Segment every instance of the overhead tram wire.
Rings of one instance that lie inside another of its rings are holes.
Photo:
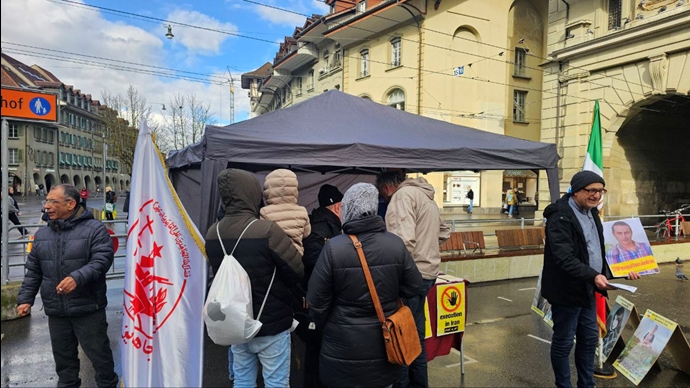
[[[254,37],[247,35],[221,30],[203,27],[185,23],[172,21],[109,8],[80,3],[70,0],[46,0],[53,2],[83,8],[94,10],[107,11],[114,14],[125,15],[136,19],[145,20],[152,20],[159,23],[165,23],[210,31],[273,44],[281,44],[278,42]],[[504,61],[494,58],[453,49],[446,47],[422,43],[427,46],[474,56],[482,59],[480,60],[488,59],[513,65],[513,61]],[[307,17],[312,16],[298,12],[266,4],[250,0],[242,0],[244,1],[253,4]],[[492,47],[498,48],[504,51],[515,52],[512,49],[477,41],[466,38],[458,37],[460,38],[484,45]],[[634,85],[645,87],[646,85],[636,84],[626,80],[604,75],[604,77],[611,78]],[[373,31],[354,26],[347,26],[344,28],[353,28],[372,33],[378,33]],[[450,36],[454,35],[426,28],[421,28],[428,31]],[[523,68],[531,69],[537,71],[544,72],[545,69],[523,66]],[[394,20],[378,15],[371,15],[371,16],[387,20]],[[529,54],[536,58],[547,60],[549,59],[540,57],[534,54]],[[419,42],[409,39],[403,39],[415,43]],[[574,66],[569,66],[573,68],[587,69]],[[472,62],[477,63],[478,61]]]
[[[53,55],[29,51],[10,48],[4,48],[2,52],[19,55],[24,55],[37,58],[41,58],[63,62],[68,62],[90,66],[96,66],[103,69],[115,70],[162,77],[200,83],[215,85],[226,85],[228,82],[220,82],[187,76],[181,76],[168,73],[164,73],[156,71],[127,67],[120,65],[104,63],[93,61],[85,61],[72,58]]]
[[[422,43],[428,47],[437,48],[445,50],[474,56],[483,60],[488,59],[509,64],[515,63],[511,61],[505,61],[477,54],[456,50],[446,47]],[[251,0],[242,0],[245,2],[273,9],[298,15],[307,17],[311,16],[302,13],[275,6]],[[491,47],[497,48],[503,51],[511,52],[515,52],[515,50],[507,47],[503,47],[462,37],[457,38],[464,40]],[[423,27],[419,27],[423,30],[440,34],[455,38],[456,37],[452,34]],[[645,85],[632,83],[629,81],[611,76],[603,75],[603,77],[614,79],[634,85],[644,87],[648,87]],[[369,30],[355,26],[345,26],[345,28],[352,28],[375,34],[379,32]],[[397,36],[384,34],[385,36],[398,38],[409,41],[418,45],[419,41],[403,38]],[[389,21],[397,21],[380,15],[369,15],[373,17]],[[522,67],[528,69],[543,72],[547,71],[545,69],[526,66]],[[531,53],[529,55],[542,60],[553,60]],[[588,69],[575,66],[568,66],[571,68],[575,68],[589,71]],[[474,64],[480,60],[472,62]]]
[[[224,81],[226,78],[221,76],[217,76],[212,74],[207,74],[182,70],[180,70],[151,65],[120,60],[82,54],[59,50],[57,50],[22,44],[5,41],[1,41],[0,43],[27,48],[52,52],[89,58],[114,62],[151,68],[161,70],[173,72],[210,77],[211,78],[217,78]]]
[[[65,5],[76,6],[82,8],[101,10],[105,10],[115,14],[124,15],[131,17],[138,18],[139,20],[146,19],[158,22],[158,23],[169,24],[203,30],[233,36],[269,43],[275,44],[275,41],[251,36],[224,30],[210,28],[164,19],[122,11],[110,8],[85,4],[70,0],[46,0],[60,4],[61,3],[65,3]]]
[[[47,0],[50,1],[57,1],[71,5],[85,6],[91,8],[101,10],[106,10],[125,15],[150,19],[159,22],[164,22],[221,33],[227,34],[240,37],[257,40],[278,45],[278,42],[266,40],[240,34],[233,33],[226,31],[196,26],[184,23],[180,23],[163,19],[156,18],[108,8],[82,4],[69,0]],[[302,16],[310,17],[311,16],[294,11],[249,0],[243,0],[246,2],[271,8],[285,12],[296,14]],[[475,56],[485,59],[489,59],[510,64],[514,63],[510,61],[503,61],[493,58],[451,49],[444,47],[426,44],[427,46],[436,47],[447,50]],[[473,77],[464,77],[464,79],[468,79],[509,86],[511,85],[495,81]],[[440,74],[449,76],[453,76],[452,74],[442,73],[435,71],[421,69],[428,74]],[[377,32],[354,26],[346,26],[346,28],[353,28],[373,33]],[[538,91],[544,93],[557,94],[554,92],[544,91],[531,88],[522,88],[520,89]],[[592,101],[592,99],[574,96],[569,97]],[[545,71],[542,69],[525,66],[523,67],[541,71]],[[371,62],[388,63],[383,62],[370,59]],[[411,69],[417,69],[409,66],[402,66]],[[599,85],[606,87],[614,87],[610,85]],[[514,51],[504,48],[500,49],[507,51]],[[354,59],[359,59],[355,57],[347,56]],[[419,42],[411,40],[414,44]],[[382,17],[378,15],[371,16]],[[604,76],[614,78],[612,76]],[[613,104],[616,105],[623,105],[621,104]]]

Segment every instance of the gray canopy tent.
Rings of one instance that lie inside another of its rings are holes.
[[[331,90],[293,106],[225,127],[207,126],[203,139],[198,144],[170,153],[167,162],[174,185],[190,215],[201,231],[205,232],[214,221],[220,199],[216,183],[217,175],[225,168],[240,168],[260,174],[265,174],[276,168],[288,168],[298,173],[300,181],[300,200],[314,200],[320,183],[336,180],[335,184],[343,190],[358,180],[371,181],[371,175],[388,168],[403,168],[410,172],[422,172],[461,170],[503,170],[507,169],[546,170],[552,201],[559,197],[557,166],[559,158],[555,145],[524,140],[449,123],[405,112],[335,90]]]

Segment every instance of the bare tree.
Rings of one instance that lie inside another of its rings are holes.
[[[140,121],[143,117],[150,123],[151,108],[147,103],[146,98],[140,95],[138,91],[133,85],[129,85],[126,95],[114,94],[107,90],[101,91],[102,101],[108,108],[102,116],[102,118],[107,129],[107,133],[109,148],[109,154],[118,159],[124,171],[131,171],[134,155]]]
[[[156,134],[158,139],[157,143],[162,152],[167,153],[171,150],[180,149],[196,143],[201,140],[207,125],[212,125],[217,122],[213,116],[214,114],[210,109],[210,104],[200,102],[194,94],[184,95],[178,93],[173,96],[169,102],[170,108],[166,110],[166,115],[164,118],[164,125],[160,128]]]

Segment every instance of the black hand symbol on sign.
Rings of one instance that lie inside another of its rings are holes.
[[[452,293],[451,291],[451,296],[449,300],[449,303],[452,305],[450,306],[455,306],[458,302],[458,296],[457,292],[453,291]]]

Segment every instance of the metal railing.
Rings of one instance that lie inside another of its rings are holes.
[[[503,228],[507,227],[523,229],[530,227],[545,227],[545,218],[507,218],[485,219],[465,219],[457,219],[445,220],[450,227],[451,231],[485,229],[493,225]],[[126,255],[126,245],[128,224],[127,220],[103,220],[102,222],[112,230],[120,229],[125,231],[111,235],[119,240],[119,248],[114,257],[114,261],[107,275],[108,278],[120,278],[124,276],[125,270],[124,259]],[[8,247],[22,247],[9,250],[9,257],[2,262],[3,267],[6,262],[10,269],[24,266],[27,256],[27,245],[33,241],[29,238],[8,240]],[[655,230],[659,223],[663,223],[668,217],[662,214],[652,215],[605,216],[604,221],[632,218],[641,218],[645,230]],[[9,226],[6,230],[7,234],[16,229],[26,228],[32,231],[46,225],[44,224],[25,224]],[[495,238],[496,232],[488,229],[484,234],[485,237]],[[19,278],[15,276],[8,275],[7,279],[2,280],[5,285],[9,280]],[[486,245],[487,250],[499,249],[498,245]],[[677,232],[673,240],[679,240]],[[684,217],[690,218],[690,214],[683,214]],[[661,220],[650,223],[646,220]],[[23,270],[20,278],[23,278],[24,272]],[[650,242],[654,236],[652,232]]]
[[[27,246],[33,243],[33,239],[29,237],[23,237],[18,239],[8,240],[8,258],[2,262],[3,266],[7,265],[9,269],[7,278],[3,280],[3,284],[7,284],[10,280],[19,280],[23,278],[25,271],[21,271],[21,276],[17,276],[16,272],[12,273],[12,268],[24,267],[29,254]],[[124,262],[126,255],[126,246],[127,230],[128,224],[127,220],[103,220],[102,222],[111,230],[121,229],[116,226],[123,225],[124,233],[115,233],[110,236],[113,238],[117,238],[119,247],[115,254],[113,263],[106,276],[108,278],[120,278],[124,276],[125,267]],[[45,223],[37,224],[25,224],[8,226],[6,230],[7,235],[13,230],[17,230],[17,233],[21,234],[20,229],[25,228],[32,232],[45,225]]]

